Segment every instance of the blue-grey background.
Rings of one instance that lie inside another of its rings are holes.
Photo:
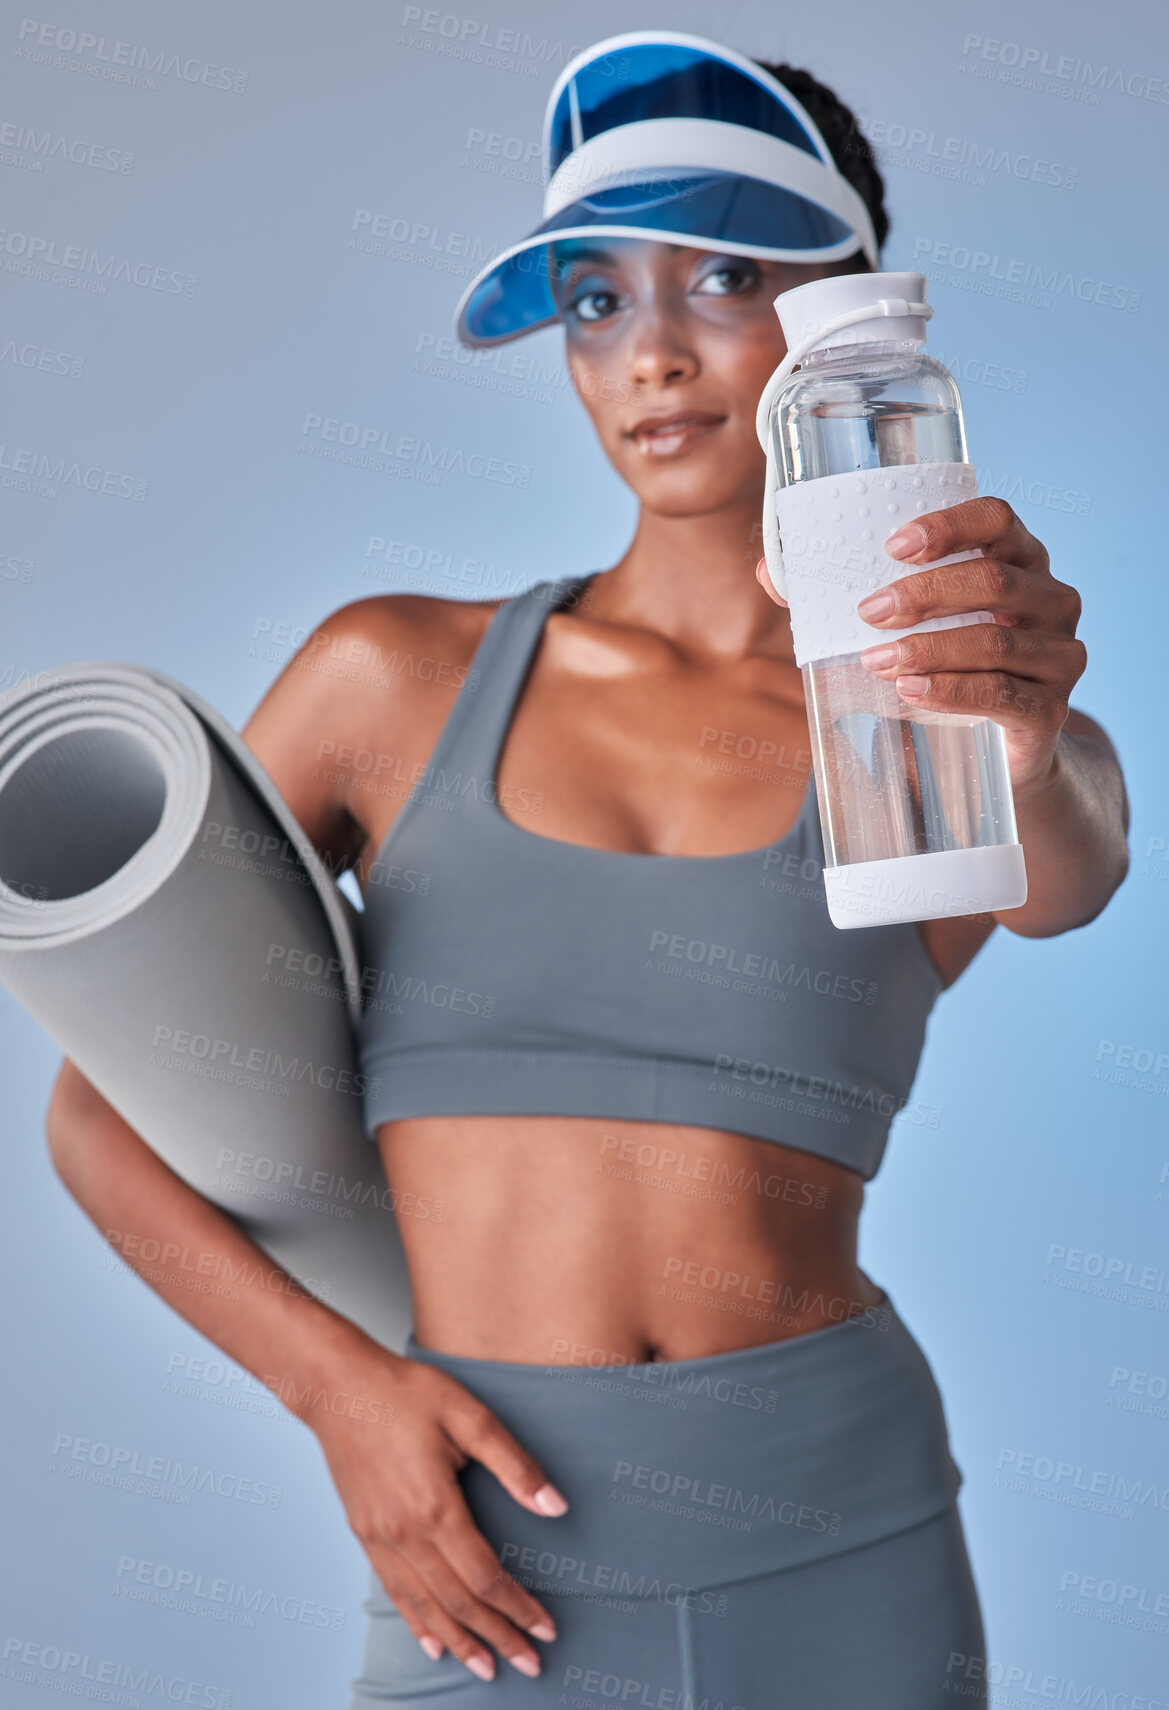
[[[931,347],[959,373],[982,488],[1005,493],[1082,596],[1090,663],[1074,702],[1102,720],[1121,752],[1133,807],[1131,875],[1102,917],[1084,930],[1034,943],[1000,932],[934,1014],[911,1113],[900,1119],[870,1201],[863,1256],[928,1350],[946,1399],[1000,1704],[1169,1699],[1169,1028],[1165,969],[1169,828],[1164,729],[1164,482],[1157,431],[1167,368],[1163,222],[1155,213],[1169,133],[1169,25],[1141,0],[963,4],[638,4],[468,0],[465,13],[376,5],[57,3],[52,13],[0,24],[0,385],[0,687],[73,659],[139,659],[177,676],[242,724],[308,627],[355,596],[411,588],[468,597],[518,590],[537,578],[614,562],[635,516],[567,385],[555,328],[472,363],[448,345],[453,304],[482,258],[538,221],[543,101],[558,70],[580,46],[621,29],[670,25],[813,70],[856,108],[885,165],[893,225],[884,264],[930,271]],[[26,1640],[159,1671],[204,1704],[341,1706],[360,1657],[365,1569],[312,1436],[214,1363],[212,1348],[116,1263],[50,1170],[41,1121],[60,1051],[0,992],[0,1075],[5,1092],[3,1514],[0,1703],[20,1708],[54,1702],[64,1671],[29,1685],[14,1672]],[[58,1434],[186,1461],[281,1488],[276,1507],[208,1494],[181,1508],[65,1476],[51,1450]],[[117,1595],[144,1561],[272,1593],[283,1610],[244,1628]],[[392,473],[331,461],[315,416],[412,442]],[[86,290],[82,249],[137,277]],[[503,457],[513,481],[425,466]]]

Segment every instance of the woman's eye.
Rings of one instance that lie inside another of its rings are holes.
[[[728,264],[712,270],[703,277],[698,288],[701,293],[719,296],[736,294],[747,288],[754,280],[754,271],[746,266]]]
[[[613,292],[604,290],[594,290],[583,293],[572,300],[571,307],[580,319],[586,321],[597,321],[612,313],[616,307],[617,299]]]

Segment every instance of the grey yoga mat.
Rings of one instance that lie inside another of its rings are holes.
[[[336,885],[262,765],[222,716],[177,681],[138,664],[85,663],[45,671],[0,697],[0,979],[122,1116],[178,1175],[234,1219],[296,1281],[393,1351],[403,1353],[411,1319],[409,1286],[395,1209],[377,1148],[365,1137],[355,1038],[363,998],[357,911]],[[155,1231],[114,1231],[113,1244],[188,1275],[191,1287],[231,1286],[207,1255],[160,1251]]]

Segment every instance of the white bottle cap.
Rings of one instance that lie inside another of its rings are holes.
[[[908,313],[909,305],[925,303],[925,276],[917,272],[860,272],[816,280],[779,294],[773,302],[789,351],[813,338],[818,328],[840,316],[883,299],[890,304],[890,312],[865,319],[831,333],[813,347],[817,349],[876,340],[907,340],[921,345],[926,339],[926,318]],[[896,311],[898,301],[906,306],[903,315]]]

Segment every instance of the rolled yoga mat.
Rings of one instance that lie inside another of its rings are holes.
[[[236,731],[199,697],[164,674],[135,664],[87,663],[48,670],[0,697],[0,979],[131,1126],[180,1177],[232,1216],[260,1247],[307,1289],[390,1349],[403,1353],[411,1319],[409,1284],[395,1210],[377,1148],[365,1137],[355,1035],[363,1002],[357,910],[340,891],[269,776]],[[208,1259],[138,1246],[144,1258],[191,1273],[193,1288],[231,1283],[206,1271]],[[114,1246],[155,1239],[145,1230],[113,1233]]]

